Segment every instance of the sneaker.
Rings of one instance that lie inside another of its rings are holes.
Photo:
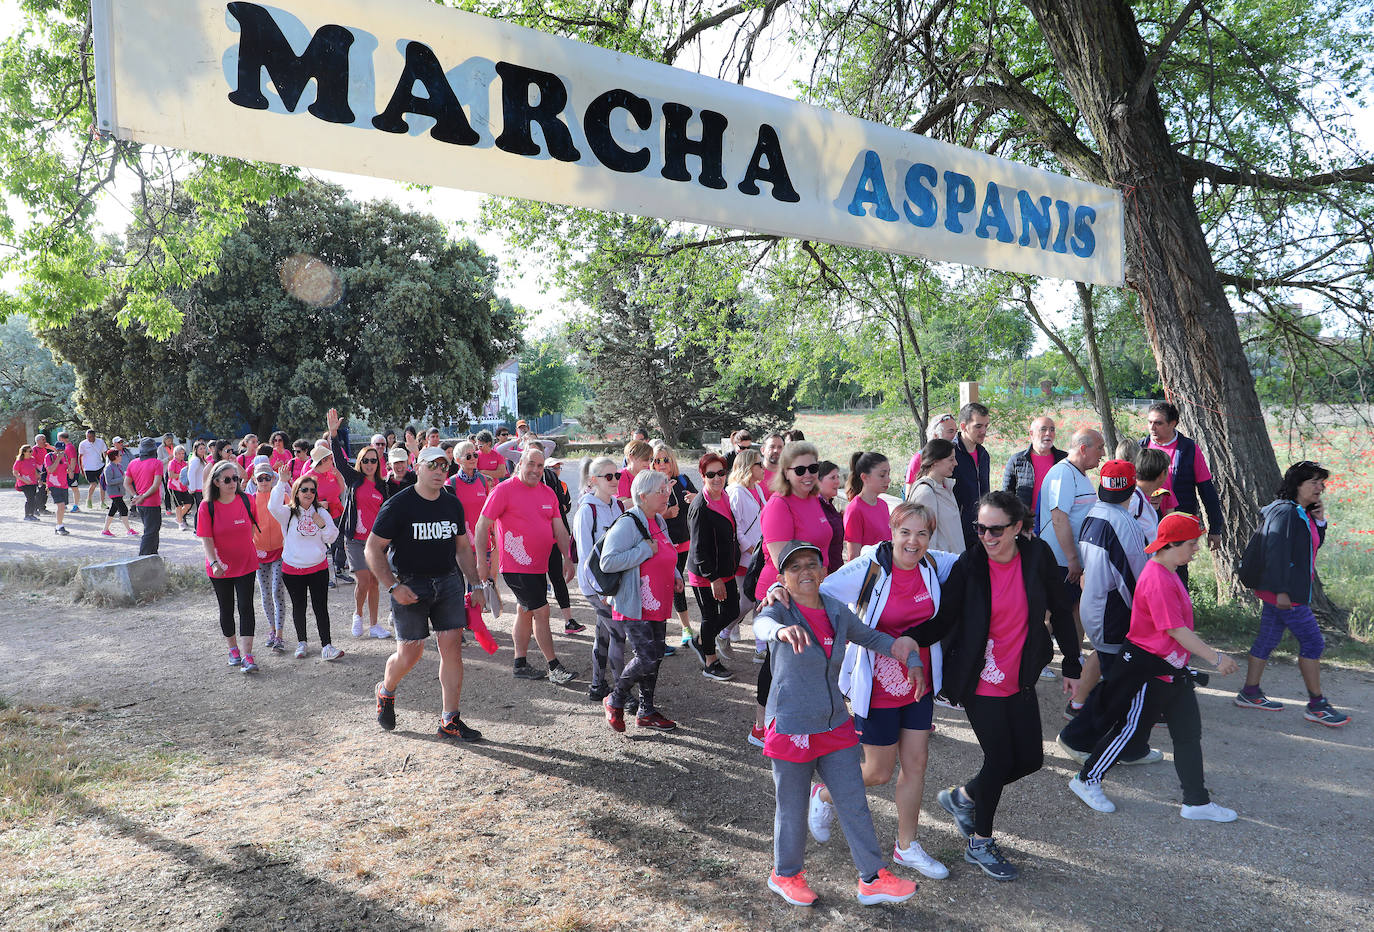
[[[733,645],[729,639],[719,635],[716,639],[716,655],[734,658],[734,652]]]
[[[60,525],[55,528],[54,533],[63,536],[70,536],[70,532],[64,526]]]
[[[698,639],[693,638],[686,641],[686,645],[690,648],[697,657],[704,669],[708,666],[707,655],[703,646]]]
[[[1332,727],[1341,727],[1349,723],[1351,718],[1348,714],[1340,713],[1333,708],[1327,700],[1323,698],[1314,706],[1310,702],[1304,711],[1304,716],[1306,720]]]
[[[569,619],[564,623],[564,633],[567,635],[574,635],[586,630],[585,626],[573,620]]]
[[[364,636],[364,620],[361,614],[355,613],[352,616],[352,636],[356,638],[360,638]]]
[[[107,529],[103,529],[101,533],[102,536],[111,537],[115,536],[111,530]],[[25,520],[30,520],[29,518]]]
[[[1099,783],[1084,782],[1076,773],[1069,783],[1069,789],[1091,808],[1098,812],[1107,813],[1116,812],[1116,805],[1106,797]]]
[[[896,903],[903,902],[913,897],[918,887],[915,882],[900,878],[883,867],[872,882],[867,882],[860,879],[857,886],[857,899],[863,905],[874,905],[882,903]]]
[[[733,675],[718,659],[710,664],[702,671],[702,675],[707,678],[719,681],[727,681],[731,679]]]
[[[675,656],[677,650],[675,646],[670,644],[664,644],[664,653],[663,655],[665,658]]]
[[[355,579],[345,571],[340,570],[335,573],[335,580],[342,582],[351,584],[355,583]]]
[[[560,685],[565,684],[576,678],[577,673],[561,665],[556,667],[550,666],[547,675],[550,682]]]
[[[1242,691],[1234,697],[1234,705],[1240,707],[1268,711],[1280,711],[1284,708],[1283,704],[1270,699],[1261,691],[1257,691],[1254,696],[1249,695]]]
[[[623,708],[626,714],[637,714],[640,702],[639,697],[629,696],[626,701]]]
[[[1236,811],[1220,806],[1212,801],[1207,804],[1198,806],[1182,805],[1180,812],[1181,817],[1189,820],[1210,821],[1222,823],[1235,821],[1237,817]]]
[[[975,846],[971,837],[970,841],[964,852],[964,858],[967,862],[977,865],[989,876],[997,880],[1010,881],[1015,880],[1019,874],[1018,869],[1009,863],[993,840],[989,839]]]
[[[459,717],[456,715],[447,720],[441,719],[437,731],[437,735],[442,738],[459,739],[466,742],[475,742],[482,738],[481,732],[464,724]]]
[[[1056,743],[1061,750],[1069,757],[1081,765],[1086,762],[1091,753],[1090,751],[1081,751],[1068,745],[1061,736],[1056,736]]]
[[[1145,754],[1135,759],[1127,759],[1123,758],[1119,759],[1118,763],[1126,765],[1141,765],[1155,763],[1159,762],[1163,760],[1163,753],[1159,749],[1149,748]]]
[[[330,579],[328,583],[328,588],[332,590],[337,588],[337,584],[334,579]]]
[[[269,649],[276,653],[280,654],[285,652],[285,645],[280,635],[276,635],[269,637],[268,643]]]
[[[81,509],[76,505],[74,504],[69,508],[68,513],[75,514],[80,513]]]
[[[395,729],[395,696],[385,696],[382,692],[382,685],[379,681],[374,688],[374,694],[376,699],[377,721],[380,727],[387,731]]]
[[[814,906],[817,900],[816,894],[810,889],[805,880],[805,870],[791,877],[780,876],[775,871],[771,873],[768,882],[768,887],[787,902],[793,905],[807,907]]]
[[[307,652],[307,644],[304,640],[297,644],[294,654],[295,659],[304,659]]]
[[[259,668],[252,654],[248,654],[243,657],[242,662],[242,672],[246,674],[259,672]]]
[[[1063,714],[1065,720],[1072,721],[1082,712],[1083,706],[1075,706],[1070,699],[1066,704]]]
[[[138,532],[132,529],[127,530],[127,536],[136,537],[140,536]]]
[[[388,639],[392,637],[392,632],[379,624],[375,624],[370,626],[367,633],[370,638],[377,639]]]
[[[760,748],[765,747],[766,732],[764,728],[756,727],[752,727],[747,739],[749,743]]]
[[[934,704],[943,708],[955,711],[963,711],[963,707],[959,704],[951,700],[941,692],[934,694],[933,700]]]
[[[971,801],[965,802],[961,801],[956,794],[956,788],[952,787],[941,791],[937,795],[938,802],[955,820],[959,830],[967,839],[972,837],[974,830],[975,807]]]
[[[325,644],[321,650],[321,659],[324,661],[333,661],[343,657],[346,653],[332,644]]]
[[[767,660],[768,656],[767,650],[763,650],[761,651],[755,651],[753,658],[753,662],[757,665],[762,665]]]
[[[228,661],[228,665],[232,667],[242,666],[242,656],[240,650],[237,648],[232,648],[229,650]]]
[[[636,715],[636,725],[641,728],[648,728],[653,730],[668,731],[676,729],[677,723],[669,719],[654,709],[646,715]]]
[[[598,702],[603,700],[610,694],[610,686],[604,683],[599,685],[589,685],[587,693],[589,701]]]
[[[547,675],[545,671],[525,663],[513,667],[513,678],[529,680],[538,680],[543,679]]]
[[[37,522],[41,520],[37,515],[28,515],[23,519],[26,521],[32,521]]]
[[[1053,670],[1048,665],[1040,671],[1039,678],[1043,680],[1055,680],[1057,677]]]
[[[924,851],[919,842],[914,841],[907,847],[894,846],[893,859],[897,863],[915,870],[930,879],[944,879],[948,877],[949,871],[947,867]]]
[[[614,731],[621,733],[625,732],[624,709],[619,709],[610,705],[610,700],[608,695],[602,702],[607,722]]]
[[[680,646],[686,646],[692,643],[696,639],[693,630],[688,626],[684,626],[680,640]]]
[[[814,784],[811,791],[807,821],[810,833],[817,842],[824,843],[829,840],[835,815],[833,805],[824,801],[819,794],[824,788],[824,784]]]

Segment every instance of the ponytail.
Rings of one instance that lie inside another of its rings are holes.
[[[888,461],[885,455],[877,452],[870,452],[858,451],[851,454],[849,469],[849,474],[846,487],[846,496],[850,501],[859,496],[863,489],[863,476],[871,472]]]

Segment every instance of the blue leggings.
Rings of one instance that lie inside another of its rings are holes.
[[[1260,621],[1260,629],[1249,653],[1258,659],[1267,660],[1282,639],[1285,629],[1290,630],[1299,644],[1299,657],[1306,659],[1318,659],[1324,651],[1325,641],[1310,606],[1298,604],[1287,610],[1280,609],[1275,605],[1266,602],[1263,606]]]

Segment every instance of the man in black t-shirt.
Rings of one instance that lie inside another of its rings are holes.
[[[467,624],[464,577],[474,583],[479,579],[473,550],[467,536],[464,509],[456,496],[441,494],[450,464],[442,449],[436,446],[421,449],[416,462],[416,482],[388,498],[380,509],[365,547],[368,566],[389,593],[398,647],[386,663],[384,678],[375,688],[378,722],[386,731],[395,728],[394,694],[402,679],[420,661],[431,627],[438,645],[442,709],[438,735],[472,742],[481,738],[480,732],[465,725],[459,717],[459,701],[463,676],[461,631]],[[485,608],[481,588],[470,593],[476,608]]]

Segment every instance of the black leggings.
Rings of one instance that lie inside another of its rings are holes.
[[[701,614],[701,621],[698,636],[702,647],[708,655],[716,652],[716,638],[739,617],[739,599],[737,581],[732,577],[726,581],[726,595],[724,601],[718,602],[714,597],[710,586],[702,587],[693,585],[692,590]]]
[[[110,496],[110,501],[107,516],[111,518],[118,516],[129,517],[129,511],[126,503],[122,495]]]
[[[683,592],[674,591],[674,612],[681,613],[687,611],[688,606],[685,588]],[[685,582],[687,573],[686,568],[689,553],[685,551],[677,553],[677,567],[678,573]]]
[[[292,615],[298,641],[304,642],[308,641],[306,620],[307,594],[314,612],[321,646],[332,644],[327,599],[329,580],[329,572],[327,568],[308,574],[283,573],[283,582],[292,602]]]
[[[555,600],[561,609],[569,608],[571,604],[569,591],[567,583],[564,579],[564,565],[562,555],[556,544],[551,551],[548,566],[548,580],[552,587]]]
[[[967,716],[984,755],[984,762],[978,774],[966,783],[965,790],[975,803],[975,833],[982,837],[991,837],[996,812],[1004,787],[1041,769],[1043,765],[1042,729],[1038,701],[1034,689],[1023,689],[1009,697],[973,696],[965,705]]]
[[[222,634],[227,638],[234,636],[234,607],[237,600],[239,619],[239,636],[247,638],[254,636],[255,630],[254,593],[256,571],[237,577],[210,577],[219,608],[219,618]]]
[[[25,498],[24,507],[24,517],[27,518],[38,513],[37,495],[38,491],[38,486],[34,485],[27,485],[19,487]]]

